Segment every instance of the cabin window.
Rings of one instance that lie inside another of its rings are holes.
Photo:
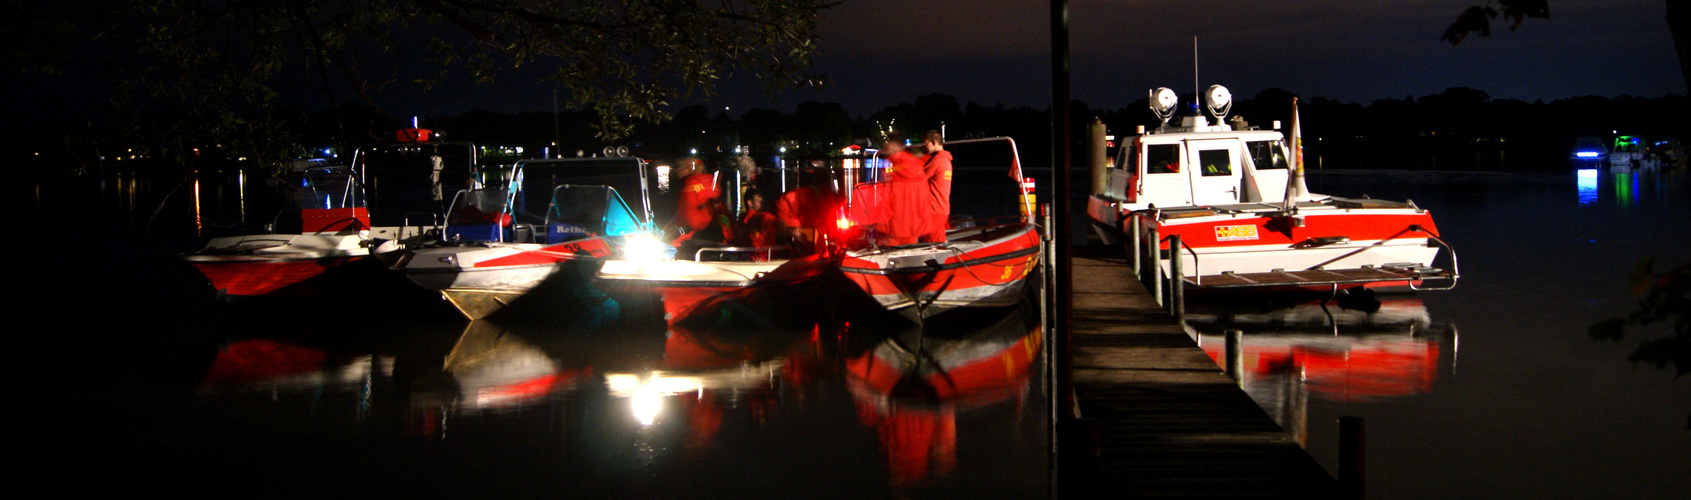
[[[1288,165],[1279,141],[1251,141],[1246,144],[1256,170],[1287,169]]]
[[[1131,171],[1136,171],[1138,156],[1138,148],[1129,146],[1120,148],[1119,157],[1113,168],[1123,169]]]
[[[1220,150],[1205,150],[1199,151],[1199,162],[1201,166],[1200,172],[1204,176],[1228,176],[1232,175],[1232,167],[1230,154],[1229,150],[1222,149]]]
[[[1165,145],[1146,145],[1147,172],[1151,174],[1170,173],[1179,173],[1179,146],[1175,143]]]

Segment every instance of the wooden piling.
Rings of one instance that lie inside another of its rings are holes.
[[[1243,375],[1242,330],[1227,330],[1225,344],[1225,369],[1227,374],[1242,386],[1243,382]]]

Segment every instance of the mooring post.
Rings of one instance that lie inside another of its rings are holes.
[[[1170,292],[1170,313],[1176,317],[1182,327],[1185,327],[1184,312],[1183,287],[1184,279],[1183,260],[1181,251],[1183,247],[1180,235],[1170,235],[1170,255],[1171,261]]]
[[[1339,477],[1340,497],[1353,500],[1363,500],[1365,496],[1365,450],[1366,432],[1364,419],[1356,416],[1344,416],[1339,419],[1340,437]]]
[[[1141,272],[1141,256],[1143,252],[1140,248],[1140,239],[1141,225],[1140,218],[1136,215],[1130,215],[1129,240],[1131,243],[1128,249],[1129,258],[1131,262],[1132,268],[1136,276],[1142,276]]]
[[[1163,281],[1160,262],[1161,258],[1160,251],[1160,236],[1157,228],[1152,227],[1147,230],[1147,247],[1149,259],[1149,279],[1146,283],[1152,294],[1153,298],[1159,306],[1166,306],[1163,294]]]
[[[1243,377],[1242,330],[1226,330],[1225,353],[1226,359],[1225,372],[1238,383],[1243,385]]]

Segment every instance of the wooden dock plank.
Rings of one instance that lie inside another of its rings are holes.
[[[1282,430],[1196,343],[1178,322],[1157,305],[1121,258],[1077,255],[1073,261],[1072,343],[1075,391],[1083,418],[1099,423],[1099,453],[1096,476],[1087,482],[1110,495],[1143,498],[1240,497],[1263,498],[1333,498],[1337,483],[1295,440]]]

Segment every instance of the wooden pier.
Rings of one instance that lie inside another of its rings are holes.
[[[1268,416],[1151,297],[1116,249],[1115,254],[1077,249],[1073,262],[1072,344],[1075,392],[1082,419],[1097,426],[1098,455],[1095,463],[1082,467],[1064,466],[1064,496],[1094,496],[1071,490],[1076,486],[1108,496],[1136,498],[1179,497],[1334,498],[1339,485],[1322,466]]]

